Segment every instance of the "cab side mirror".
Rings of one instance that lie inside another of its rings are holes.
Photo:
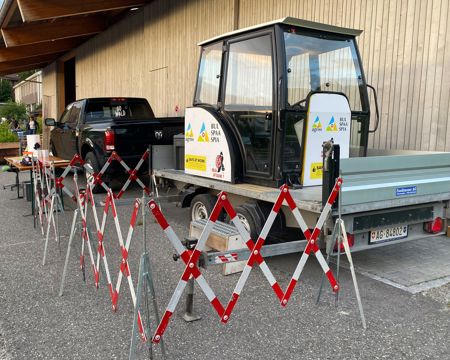
[[[44,121],[45,125],[48,126],[56,126],[56,124],[57,124],[55,119],[51,118],[46,118]]]

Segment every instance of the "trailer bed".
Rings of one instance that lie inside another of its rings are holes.
[[[153,170],[156,177],[164,178],[180,182],[217,190],[258,200],[274,203],[278,197],[279,193],[279,189],[245,183],[237,184],[233,184],[221,181],[186,174],[181,170],[166,169],[164,170]],[[319,214],[322,209],[322,205],[321,201],[322,195],[322,186],[312,186],[294,190],[290,190],[292,196],[297,205],[300,209]]]
[[[341,211],[342,215],[387,209],[398,208],[436,202],[448,202],[450,198],[450,153],[427,153],[416,155],[399,155],[341,159],[341,175],[345,181],[342,188]],[[274,203],[279,195],[279,189],[245,183],[233,184],[217,180],[186,174],[181,170],[165,169],[163,170],[153,170],[156,176],[187,184],[218,190],[253,199]],[[320,214],[322,207],[322,186],[313,186],[290,190],[292,196],[300,210]]]

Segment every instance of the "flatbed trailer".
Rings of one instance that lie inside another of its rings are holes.
[[[418,155],[399,155],[341,159],[340,172],[344,181],[341,192],[341,214],[353,244],[352,252],[436,235],[444,234],[450,215],[450,153],[423,153]],[[214,196],[221,191],[226,191],[234,207],[253,201],[274,204],[279,194],[279,190],[269,187],[244,183],[240,184],[232,184],[212,179],[186,174],[182,170],[167,169],[153,171],[158,181],[168,180],[180,191],[186,195],[185,207],[196,193],[206,193]],[[309,227],[313,228],[322,209],[322,185],[290,190],[292,196]],[[295,227],[295,221],[287,206],[282,206],[286,227]],[[334,207],[324,233],[329,235],[335,219],[338,215],[338,209]],[[390,229],[397,229],[400,233],[391,235],[383,234]]]

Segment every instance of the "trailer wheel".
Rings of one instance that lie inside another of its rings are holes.
[[[216,198],[209,194],[198,194],[192,199],[190,207],[191,221],[194,221],[204,219],[208,219],[211,214],[216,202]],[[223,220],[220,215],[218,221]]]
[[[253,241],[256,241],[262,229],[262,220],[257,208],[257,204],[245,204],[241,206],[237,206],[235,210],[238,218],[242,223],[244,227],[249,233]]]

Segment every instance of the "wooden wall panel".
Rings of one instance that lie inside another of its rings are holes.
[[[204,0],[155,0],[145,7],[135,12],[120,22],[81,46],[76,53],[77,98],[96,96],[138,96],[148,98],[158,116],[176,116],[175,107],[180,108],[179,114],[183,115],[185,107],[192,104],[199,52],[197,42],[233,30],[235,0],[216,1]]]
[[[192,103],[199,53],[197,42],[232,30],[236,27],[245,27],[287,16],[291,16],[341,26],[359,28],[364,31],[358,41],[368,82],[378,89],[382,117],[379,130],[370,136],[370,145],[377,148],[387,148],[450,151],[450,75],[450,28],[449,21],[450,11],[449,0],[154,0],[144,8],[132,13],[120,22],[89,41],[76,50],[77,97],[102,96],[142,96],[148,98],[159,117],[175,115],[175,106],[179,106],[183,115],[184,108]],[[44,84],[55,79],[44,76]]]

